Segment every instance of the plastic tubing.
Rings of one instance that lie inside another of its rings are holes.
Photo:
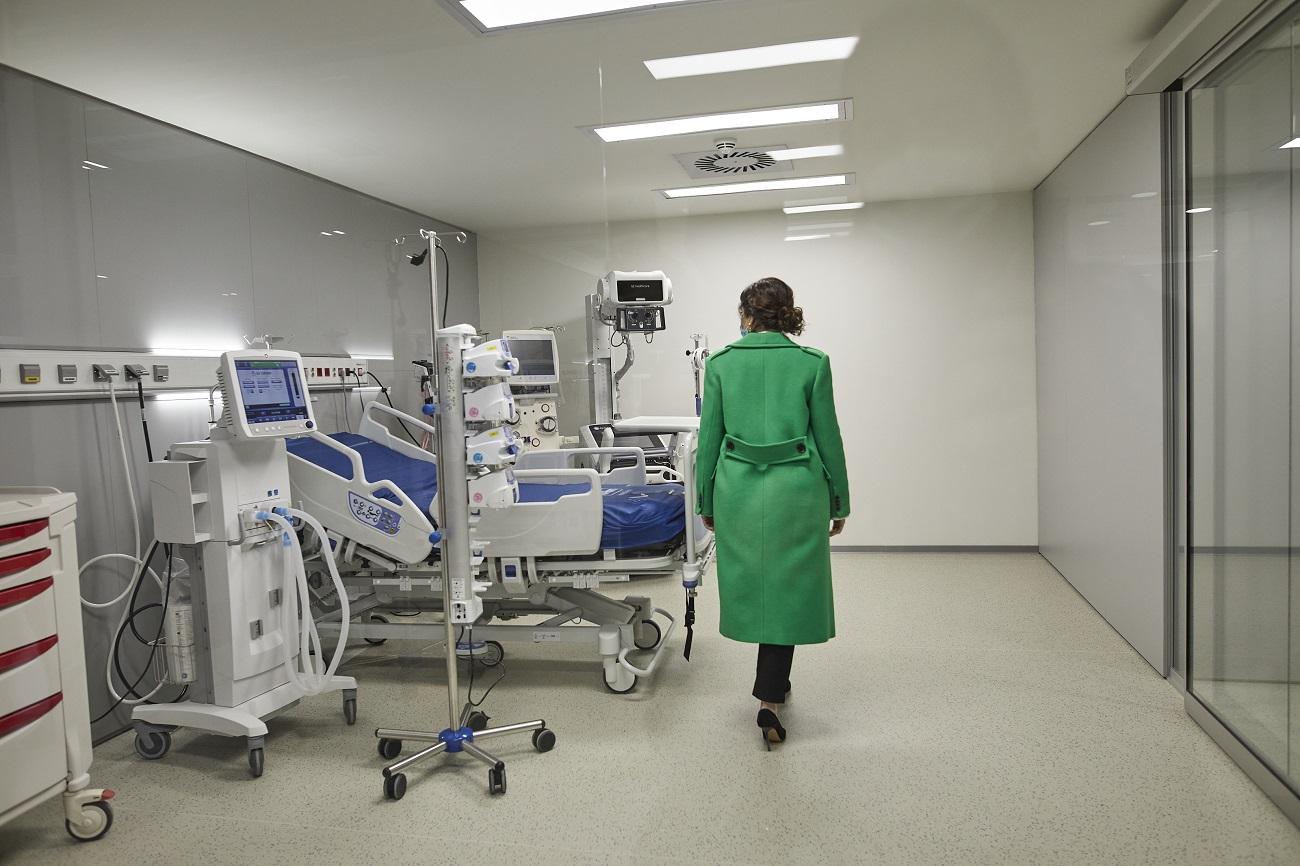
[[[350,619],[350,611],[345,586],[340,577],[323,528],[313,517],[295,509],[279,508],[274,512],[258,512],[257,517],[279,526],[284,533],[285,547],[285,567],[282,604],[282,626],[285,650],[283,664],[290,680],[308,696],[324,692],[335,674],[344,654]],[[341,618],[339,638],[332,656],[326,666],[318,631],[309,609],[309,591],[303,552],[289,517],[297,517],[316,532],[322,543],[322,555],[339,597]],[[295,665],[290,636],[297,631],[297,652],[299,665]]]
[[[115,559],[125,559],[137,566],[142,566],[140,526],[137,502],[132,470],[126,448],[124,432],[112,379],[107,382],[112,415],[115,423],[121,461],[128,493],[128,509],[133,529],[134,552],[130,554],[122,553],[110,553],[97,556],[87,561],[80,566],[78,573],[79,577],[92,567],[103,561]],[[132,579],[117,597],[105,602],[92,602],[81,596],[81,604],[88,609],[104,609],[120,604],[131,592],[135,583]],[[150,569],[146,570],[162,591],[164,582]]]

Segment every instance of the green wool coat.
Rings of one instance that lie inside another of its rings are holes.
[[[721,634],[736,641],[790,645],[820,643],[835,637],[834,613],[828,532],[830,519],[848,517],[850,504],[844,449],[835,410],[829,357],[817,350],[799,346],[783,333],[756,331],[712,355],[707,364],[696,468],[698,512],[715,520]]]

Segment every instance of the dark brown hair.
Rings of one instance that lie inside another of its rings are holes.
[[[802,309],[794,305],[793,291],[782,279],[768,276],[753,283],[744,289],[740,297],[739,313],[751,320],[754,330],[776,331],[800,336],[804,329],[804,318]]]

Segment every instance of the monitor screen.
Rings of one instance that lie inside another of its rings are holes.
[[[616,288],[617,300],[623,303],[649,302],[662,303],[665,298],[664,283],[663,279],[641,279],[637,280],[618,280]]]
[[[547,339],[531,339],[516,336],[509,339],[510,352],[519,362],[520,368],[517,375],[523,377],[542,377],[555,378],[558,374],[553,340]]]
[[[267,360],[247,359],[235,359],[234,363],[245,417],[248,425],[307,420],[310,416],[299,365],[296,360],[282,359]]]

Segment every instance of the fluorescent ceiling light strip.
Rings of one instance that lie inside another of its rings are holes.
[[[850,175],[839,174],[823,176],[731,183],[661,190],[664,196],[671,199],[744,193],[821,187],[844,186],[851,182]]]
[[[492,29],[544,22],[592,16],[639,9],[675,5],[702,0],[460,0],[460,5],[487,29]]]
[[[1186,213],[1194,215],[1197,214],[1206,213],[1212,211],[1212,207],[1195,207],[1187,210]]]
[[[863,202],[849,202],[845,203],[786,207],[783,209],[786,214],[797,214],[818,212],[825,211],[837,211],[861,209],[866,204]]]
[[[826,223],[802,225],[795,225],[787,226],[787,232],[810,232],[845,229],[850,229],[855,225],[851,222],[835,222],[833,223]]]
[[[842,155],[844,151],[843,145],[836,145],[818,146],[767,151],[769,156],[778,161],[785,161],[812,158],[818,158],[838,156]]]
[[[792,236],[787,236],[784,240],[788,242],[813,240],[830,238],[832,235],[828,233],[816,234]]]
[[[659,80],[846,59],[852,55],[858,43],[857,36],[825,39],[650,60],[643,62],[654,78]]]
[[[1300,148],[1300,137],[1297,137],[1286,143],[1280,146],[1280,149],[1293,149]]]
[[[848,119],[849,100],[839,100],[831,102],[784,107],[758,109],[613,125],[593,128],[593,132],[604,141],[608,143],[727,130],[776,126]]]

